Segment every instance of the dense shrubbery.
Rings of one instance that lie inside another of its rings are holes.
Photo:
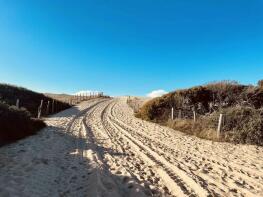
[[[4,144],[19,139],[23,138],[23,137],[35,134],[38,130],[44,127],[45,127],[45,123],[43,121],[39,120],[33,119],[30,117],[30,113],[25,109],[19,109],[14,106],[9,106],[6,104],[0,103],[0,144]]]
[[[249,107],[238,107],[231,107],[220,110],[209,115],[203,116],[195,122],[191,119],[186,119],[178,120],[180,119],[172,120],[168,120],[166,125],[176,130],[182,131],[182,132],[200,137],[201,138],[238,143],[245,143],[252,144],[263,145],[263,109],[256,109]],[[218,124],[218,118],[220,113],[224,114],[224,119],[222,127],[221,137],[217,140],[216,131]]]
[[[49,110],[47,110],[47,102],[53,99],[48,97],[43,94],[37,93],[27,89],[6,84],[0,84],[0,145],[34,134],[40,129],[44,127],[45,123],[41,120],[34,119],[37,115],[38,108],[42,99],[43,101],[43,108],[42,115],[47,115],[46,113],[47,111],[51,112],[51,101]],[[70,107],[70,105],[56,100],[55,104],[54,112],[60,111]],[[21,108],[18,108],[14,106],[16,103],[16,99],[19,99]]]
[[[261,80],[258,82],[258,86],[261,88],[263,88],[263,80]]]
[[[40,104],[40,101],[43,100],[44,102],[44,106],[46,106],[48,100],[52,102],[52,98],[50,98],[40,93],[34,92],[30,90],[24,88],[6,84],[0,84],[0,101],[1,101],[11,106],[16,104],[16,99],[19,99],[20,101],[21,106],[25,108],[31,113],[33,117],[37,117],[37,110]],[[62,101],[56,101],[57,106],[60,108],[55,111],[57,111],[69,108],[70,106],[69,104],[61,102]]]
[[[224,123],[222,127],[222,139],[226,141],[229,141],[237,143],[245,143],[263,145],[263,110],[261,109],[257,109],[250,107],[246,107],[236,106],[238,107],[233,107],[227,108],[213,114],[208,118],[213,119],[217,119],[220,113],[223,113],[225,118],[224,119]]]
[[[167,125],[175,129],[204,138],[211,139],[216,139],[215,132],[218,122],[219,113],[225,114],[225,120],[223,128],[223,134],[220,140],[229,141],[239,143],[246,143],[263,145],[263,133],[262,112],[261,108],[263,107],[263,81],[259,81],[257,86],[249,86],[241,85],[234,81],[224,81],[220,82],[216,82],[183,90],[179,90],[151,100],[144,104],[137,114],[136,112],[136,117],[155,122]],[[172,106],[174,109],[187,110],[191,111],[194,110],[198,113],[199,117],[197,123],[192,120],[169,120]]]

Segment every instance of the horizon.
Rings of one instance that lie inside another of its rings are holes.
[[[103,0],[96,1],[59,2],[61,1],[19,1],[15,0],[11,2],[0,1],[0,82],[17,85],[39,92],[73,94],[80,91],[101,91],[110,96],[133,95],[139,96],[154,95],[204,84],[214,81],[229,80],[235,80],[243,84],[256,84],[258,80],[263,79],[263,58],[261,53],[263,49],[263,14],[261,10],[263,2],[258,0],[252,2],[248,1],[213,1],[204,0],[196,2],[192,0],[182,1],[153,2],[148,0],[140,1],[117,1],[107,2]]]

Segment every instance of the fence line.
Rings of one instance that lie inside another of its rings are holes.
[[[181,109],[175,109],[172,106],[168,112],[166,110],[166,114],[168,118],[168,119],[177,121],[180,120],[193,120],[193,122],[202,124],[206,122],[202,122],[204,119],[204,121],[208,120],[209,122],[209,128],[215,130],[217,138],[220,138],[225,131],[231,130],[231,126],[238,123],[238,121],[242,121],[244,118],[244,114],[239,114],[227,115],[222,113],[215,116],[216,115],[212,113],[206,114],[199,114],[195,109],[191,110]]]
[[[102,97],[104,95],[103,92],[93,92],[95,93],[90,93],[88,96],[88,93],[85,93],[77,95],[73,95],[68,98],[59,101],[58,103],[59,100],[51,99],[51,98],[44,101],[42,98],[40,101],[40,103],[36,110],[36,112],[33,108],[34,113],[39,120],[43,115],[47,115],[53,114],[63,109],[66,109],[63,107],[65,104],[69,104],[71,106],[80,103],[81,101],[85,101],[94,98]],[[23,107],[23,101],[21,102],[22,101],[18,98],[17,98],[14,103],[17,108]]]

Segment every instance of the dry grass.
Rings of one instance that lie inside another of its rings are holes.
[[[195,122],[193,120],[185,119],[181,120],[177,119],[178,120],[170,120],[167,122],[167,126],[176,130],[192,135],[205,139],[216,141],[221,140],[217,138],[216,134],[216,130],[213,128],[209,127],[205,120],[199,120]]]
[[[129,96],[127,99],[127,104],[132,108],[135,113],[137,113],[139,111],[140,107],[142,107],[145,102],[147,99],[142,97],[133,97]]]
[[[237,143],[243,143],[252,144],[263,145],[263,109],[257,109],[250,107],[246,107],[236,106],[238,107],[233,107],[227,108],[213,114],[210,119],[214,119],[218,117],[219,113],[223,113],[225,118],[224,123],[222,129],[222,140]]]
[[[259,80],[261,81],[258,81],[258,86],[261,88],[263,88],[263,80]]]
[[[215,82],[200,86],[194,87],[189,89],[179,90],[151,100],[144,104],[136,114],[136,117],[146,120],[163,124],[180,131],[203,138],[216,140],[216,131],[218,122],[219,114],[224,113],[227,121],[223,127],[223,134],[219,140],[237,143],[245,143],[263,145],[263,117],[261,117],[263,105],[263,82],[259,81],[258,86],[249,86],[241,85],[234,81],[223,81],[221,82]],[[171,122],[170,120],[171,106],[176,110],[181,110],[192,111],[194,108],[200,118],[196,123],[191,120],[176,120]]]
[[[250,144],[263,145],[263,109],[256,109],[249,107],[243,107],[240,106],[236,107],[231,107],[227,108],[206,116],[202,117],[195,122],[189,119],[184,119],[168,120],[166,125],[174,129],[188,134],[197,136],[198,137],[215,141],[223,141],[237,143],[243,143]],[[220,138],[218,139],[216,135],[216,130],[217,130],[219,114],[224,114],[224,119]]]
[[[74,97],[72,95],[64,94],[57,94],[49,93],[45,93],[44,95],[50,98],[63,102],[67,100],[71,99]]]

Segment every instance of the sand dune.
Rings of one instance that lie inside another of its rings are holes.
[[[225,143],[215,143],[184,134],[165,127],[135,118],[132,110],[126,103],[126,97],[111,99],[95,99],[84,102],[77,106],[45,119],[49,126],[36,135],[7,146],[0,148],[0,196],[106,196],[110,197],[121,196],[220,196],[263,196],[263,147],[244,145],[236,145]]]

